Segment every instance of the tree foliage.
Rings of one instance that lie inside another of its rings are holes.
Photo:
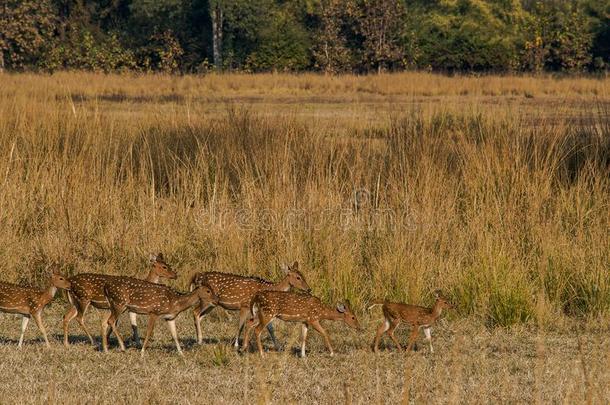
[[[610,64],[610,0],[241,0],[0,0],[0,69],[79,69],[109,71],[130,70],[176,72],[203,72],[208,70],[283,71],[319,70],[329,73],[416,69],[428,69],[444,71],[545,71],[579,72],[607,69]]]
[[[2,0],[0,7],[0,72],[5,68],[14,69],[20,69],[26,64],[35,64],[39,55],[43,52],[44,45],[50,38],[55,24],[54,15],[50,3],[45,0]]]

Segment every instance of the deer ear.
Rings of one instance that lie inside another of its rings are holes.
[[[162,253],[160,252],[159,252],[156,257],[156,260],[159,261],[164,261],[164,257]]]
[[[338,304],[336,308],[338,312],[343,313],[347,312],[346,311],[346,308],[344,304]]]
[[[281,265],[281,269],[285,274],[289,273],[290,269],[288,265],[284,264]]]
[[[298,270],[299,266],[299,265],[298,261],[294,261],[294,262],[291,267],[291,270],[296,271],[294,270]]]
[[[157,256],[155,254],[151,254],[150,253],[149,258],[150,263],[155,263],[157,259]]]
[[[435,290],[434,293],[434,297],[437,299],[441,297],[441,290]]]

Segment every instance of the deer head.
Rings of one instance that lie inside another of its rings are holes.
[[[67,290],[71,288],[71,284],[69,280],[65,278],[61,273],[60,275],[59,269],[57,265],[53,265],[50,271],[50,280],[52,285],[57,288],[65,289]]]
[[[150,255],[150,262],[153,268],[153,272],[157,274],[159,277],[163,277],[168,279],[172,279],[172,280],[177,278],[177,274],[165,261],[162,253],[158,253],[157,255],[153,254]]]
[[[343,317],[343,321],[349,326],[355,329],[361,329],[358,321],[355,315],[352,311],[348,300],[346,300],[345,304],[341,303],[337,305],[336,309]]]
[[[289,285],[295,288],[303,290],[307,292],[311,292],[311,288],[308,285],[302,273],[298,269],[299,265],[297,260],[291,265],[282,265],[282,269],[285,274],[285,276],[288,280]]]
[[[204,285],[199,286],[196,291],[202,305],[207,305],[209,304],[218,305],[219,298],[207,284],[202,284]]]
[[[435,307],[440,310],[445,309],[452,309],[455,307],[441,294],[443,293],[439,290],[434,291],[435,300],[436,298]]]

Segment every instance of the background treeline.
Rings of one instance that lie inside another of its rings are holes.
[[[204,72],[209,70],[282,71],[370,72],[383,70],[428,69],[443,71],[519,71],[536,72],[545,70],[574,72],[606,70],[610,62],[610,0],[557,0],[543,1],[521,0],[0,0],[0,69],[17,70],[38,70],[79,69],[99,71],[127,70],[177,72]]]

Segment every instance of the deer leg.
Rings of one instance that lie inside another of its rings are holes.
[[[22,318],[21,333],[20,340],[19,338],[18,348],[21,348],[23,343],[25,332],[26,331],[29,320],[29,316],[25,315]]]
[[[79,302],[77,300],[76,305],[77,312],[76,317],[77,321],[89,339],[91,344],[91,345],[95,345],[94,340],[92,336],[88,330],[84,322],[84,316],[90,304],[90,300],[85,303]]]
[[[33,314],[34,319],[44,338],[47,348],[50,348],[50,344],[47,335],[46,330],[42,321],[41,317],[41,313],[42,311],[41,310]]]
[[[376,335],[373,344],[373,350],[376,354],[378,351],[378,347],[380,340],[382,336],[390,327],[390,322],[386,319],[384,319],[384,322],[378,327]]]
[[[178,353],[182,356],[183,356],[183,352],[182,352],[177,334],[175,322],[175,318],[171,320],[167,320],[167,323],[170,330],[170,332],[175,342]]]
[[[204,315],[210,312],[215,306],[210,304],[204,308],[201,304],[195,307],[193,311],[193,315],[195,326],[197,338],[197,343],[201,345],[203,342],[203,336],[201,326],[201,321]]]
[[[308,330],[308,325],[304,323],[303,325],[302,323],[302,337],[301,352],[301,356],[303,359],[306,355],[305,349]]]
[[[202,311],[201,306],[196,306],[193,311],[193,318],[195,326],[197,343],[200,345],[203,343],[203,336],[201,328]]]
[[[121,352],[126,350],[124,342],[121,336],[118,331],[117,322],[117,317],[113,316],[107,321],[110,325],[112,330],[117,338]]]
[[[409,337],[409,341],[408,346],[406,350],[409,351],[411,351],[416,341],[419,330],[419,325],[412,325],[412,330]]]
[[[125,305],[118,305],[111,302],[110,304],[111,310],[110,315],[106,319],[105,326],[103,323],[103,339],[105,339],[106,344],[104,350],[107,351],[107,341],[108,337],[106,334],[108,324],[109,325],[117,338],[121,351],[125,351],[125,347],[123,339],[118,331],[117,324],[117,320],[119,316],[125,309]]]
[[[141,350],[141,354],[143,357],[145,350],[145,348],[150,338],[152,338],[154,332],[154,328],[156,321],[158,317],[152,314],[148,316],[147,326],[147,330],[146,334]]]
[[[138,333],[137,318],[137,314],[132,312],[129,312],[129,316],[132,332],[132,341],[138,346],[141,344],[140,337]]]
[[[275,335],[274,330],[272,323],[271,321],[267,326],[268,331],[274,345],[275,350],[278,351],[282,351],[282,346],[278,343]]]
[[[334,353],[329,337],[327,333],[318,321],[316,320],[317,321],[310,322],[310,325],[323,336],[326,346],[328,348],[331,357],[334,356]]]
[[[83,302],[75,299],[74,305],[77,311],[76,318],[78,322],[82,329],[90,340],[91,345],[95,345],[94,339],[90,333],[85,325],[84,320],[84,316],[86,312],[90,305],[90,301]],[[67,332],[67,327],[64,332],[65,337]]]
[[[64,335],[63,338],[65,347],[69,345],[68,336],[68,328],[69,324],[73,318],[77,316],[78,312],[78,309],[73,304],[63,318],[63,331]]]
[[[112,313],[110,312],[108,313],[102,313],[101,326],[102,349],[104,352],[108,352],[108,336],[107,331]]]
[[[94,340],[92,336],[88,330],[84,322],[83,315],[84,317],[84,313],[83,312],[79,312],[76,316],[76,318],[79,324],[89,339],[91,344],[94,345]]]
[[[111,326],[107,331],[106,334],[107,339],[110,339],[110,337],[112,333],[113,330]],[[115,327],[118,328],[118,320],[119,319],[115,318],[114,323],[115,323]]]
[[[250,340],[251,333],[253,328],[258,325],[258,321],[256,318],[252,318],[248,320],[247,319],[246,329],[244,334],[244,338],[242,343],[241,350],[242,352],[247,350]]]
[[[391,321],[391,324],[387,332],[390,337],[396,346],[398,351],[399,351],[403,350],[397,338],[395,337],[394,332],[399,324],[401,320],[395,319]]]
[[[239,325],[236,337],[235,336],[234,347],[237,349],[239,346],[239,338],[246,322],[248,320],[250,313],[250,311],[248,307],[242,307],[241,309],[240,307],[239,318]]]
[[[255,333],[256,337],[257,347],[262,358],[263,356],[264,358],[264,353],[263,346],[261,340],[261,335],[263,330],[272,320],[266,321],[268,322],[263,322],[263,320],[259,318],[259,322],[256,326],[255,329]]]
[[[427,341],[428,341],[430,348],[430,352],[433,353],[434,353],[433,347],[431,341],[431,328],[429,327],[425,328],[424,329],[424,333]]]

